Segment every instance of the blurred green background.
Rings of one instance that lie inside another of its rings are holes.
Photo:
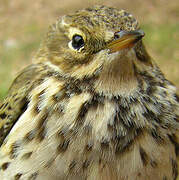
[[[58,0],[33,0],[29,1],[19,0],[0,0],[0,101],[3,99],[7,92],[8,88],[19,71],[26,66],[31,63],[32,59],[38,48],[41,40],[42,40],[50,24],[54,22],[59,16],[72,12],[79,9],[91,6],[95,4],[102,4],[118,8],[119,9],[124,9],[133,14],[139,21],[146,34],[144,40],[150,54],[160,66],[162,70],[166,75],[168,79],[172,81],[179,88],[179,44],[178,46],[179,38],[179,5],[178,0],[174,0],[170,1],[166,0],[149,0],[151,1],[143,0],[113,0],[109,1],[103,0],[96,1],[92,0],[87,1],[85,0],[64,0],[66,1]]]

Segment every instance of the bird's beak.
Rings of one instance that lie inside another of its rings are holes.
[[[125,48],[130,48],[134,46],[136,42],[137,42],[142,39],[143,36],[144,38],[145,33],[141,30],[136,30],[134,31],[120,31],[115,33],[114,36],[114,40],[107,45],[107,48],[111,50],[110,51],[111,53],[119,51]]]

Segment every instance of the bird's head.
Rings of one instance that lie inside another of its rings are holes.
[[[94,7],[78,11],[74,14],[63,16],[54,24],[50,28],[44,41],[37,55],[38,61],[47,63],[54,67],[65,75],[76,78],[81,79],[102,73],[101,79],[113,79],[117,77],[120,78],[115,81],[129,81],[131,77],[134,80],[134,65],[145,66],[151,66],[150,59],[145,49],[141,40],[144,35],[143,31],[139,29],[137,20],[130,14],[123,10],[119,10],[103,6],[96,6]],[[102,84],[106,83],[102,80],[101,80]]]

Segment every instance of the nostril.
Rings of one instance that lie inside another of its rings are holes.
[[[118,32],[115,32],[114,34],[114,38],[115,40],[120,38],[120,36]]]
[[[123,30],[121,31],[115,32],[114,35],[114,39],[119,39],[120,38],[128,32]]]

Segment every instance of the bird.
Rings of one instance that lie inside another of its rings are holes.
[[[143,42],[144,32],[140,27],[138,21],[127,11],[101,5],[97,5],[58,17],[56,22],[50,26],[46,35],[33,59],[33,63],[29,65],[18,74],[10,87],[7,95],[0,107],[0,179],[5,180],[13,179],[18,180],[101,180],[176,180],[178,173],[177,159],[179,152],[179,97],[175,86],[163,74],[157,64],[148,53]]]

